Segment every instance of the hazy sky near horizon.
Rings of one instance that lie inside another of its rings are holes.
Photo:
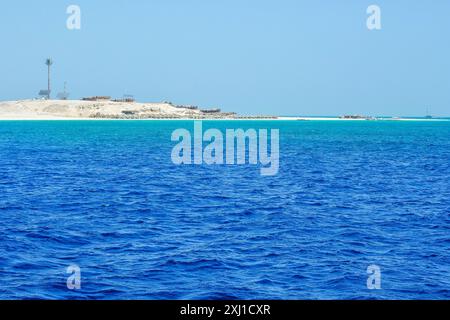
[[[0,100],[12,100],[36,97],[38,90],[46,88],[47,80],[45,58],[53,57],[53,95],[62,90],[66,80],[72,98],[94,95],[108,95],[119,97],[126,93],[134,95],[140,101],[171,101],[175,103],[214,107],[246,114],[319,115],[363,114],[372,115],[425,115],[427,106],[433,115],[450,116],[450,0],[398,0],[394,1],[380,0],[290,0],[271,1],[259,0],[135,0],[131,1],[117,0],[30,1],[14,0],[0,4],[0,37],[2,44],[0,55]],[[373,4],[380,5],[382,30],[371,31],[366,28],[367,7]],[[81,7],[81,30],[68,30],[66,9],[71,3]]]

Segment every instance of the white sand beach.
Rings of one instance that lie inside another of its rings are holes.
[[[129,102],[97,101],[69,100],[20,100],[18,101],[12,101],[0,102],[0,119],[7,120],[61,120],[115,118],[124,118],[133,116],[135,118],[161,118],[174,117],[178,118],[182,117],[191,118],[201,115],[201,110],[193,110],[185,108],[179,108],[167,103],[145,103]]]

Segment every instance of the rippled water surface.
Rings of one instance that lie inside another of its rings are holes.
[[[7,122],[0,123],[0,298],[55,299],[252,299],[339,299],[450,298],[450,122],[345,122],[317,121],[205,122],[204,128],[280,128],[280,168],[278,176],[261,177],[257,166],[177,166],[171,163],[171,132],[178,127],[193,129],[193,123],[188,121],[78,121]],[[380,266],[382,273],[382,290],[368,290],[366,268],[372,264]],[[81,290],[68,291],[66,268],[74,264],[80,266],[82,275]]]

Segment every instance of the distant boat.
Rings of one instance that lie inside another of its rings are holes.
[[[425,119],[432,119],[434,118],[430,115],[429,110],[427,107]]]

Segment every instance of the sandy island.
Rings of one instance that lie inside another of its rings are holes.
[[[202,110],[196,107],[186,106],[176,106],[169,102],[159,103],[119,102],[109,100],[95,101],[73,100],[52,100],[37,99],[33,100],[24,100],[0,102],[0,120],[109,120],[113,119],[124,120],[135,120],[152,119],[181,120],[203,119],[206,120],[296,120],[311,121],[316,120],[359,121],[372,120],[407,120],[412,121],[416,120],[439,121],[439,119],[418,119],[396,118],[377,119],[373,118],[367,119],[363,118],[359,119],[344,119],[337,117],[292,117],[270,116],[240,116],[233,112],[222,112],[218,109]]]
[[[178,119],[182,118],[191,119],[216,118],[226,119],[236,117],[235,113],[226,113],[215,110],[210,110],[203,111],[197,108],[179,106],[175,106],[170,103],[148,103],[126,102],[115,102],[110,100],[98,101],[70,100],[45,100],[24,100],[0,102],[0,119],[5,120],[72,120],[81,119],[85,120],[90,119]]]

